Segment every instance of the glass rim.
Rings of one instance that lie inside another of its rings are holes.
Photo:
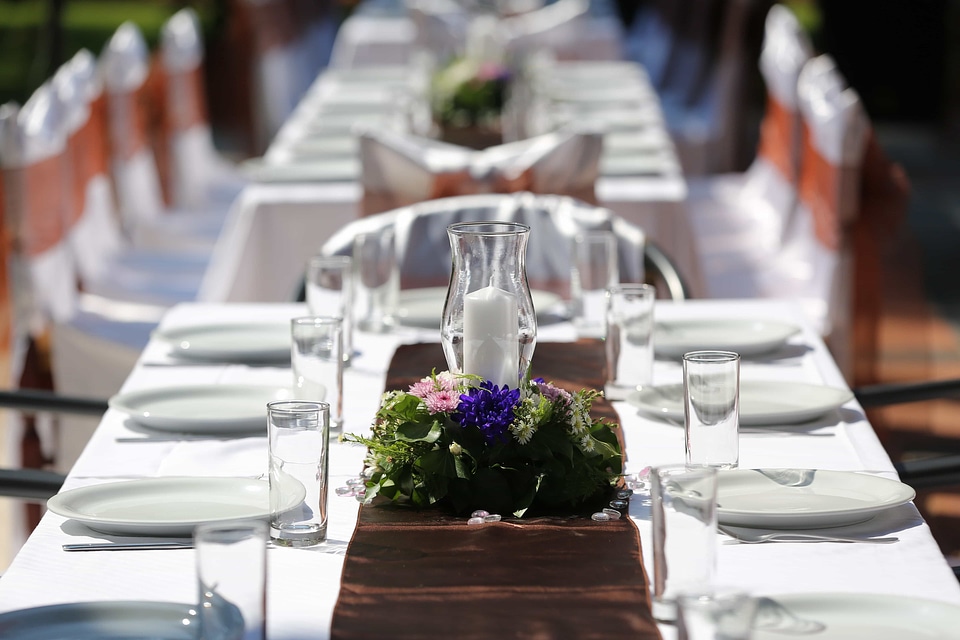
[[[314,254],[309,260],[309,265],[322,264],[342,264],[349,265],[353,260],[351,256],[345,255],[332,255]]]
[[[720,350],[698,350],[684,353],[683,362],[702,363],[726,363],[739,361],[741,358],[740,354],[732,351]]]
[[[704,465],[689,465],[685,463],[669,463],[651,467],[651,477],[659,477],[663,471],[670,474],[682,473],[706,477],[716,477],[718,474],[718,468]]]
[[[258,536],[262,534],[265,540],[269,532],[267,520],[251,518],[236,519],[200,522],[194,527],[193,534],[195,538],[202,535],[215,534],[219,536],[235,536],[243,531],[248,535]]]
[[[486,235],[494,236],[529,235],[531,228],[529,225],[515,222],[491,220],[476,221],[453,223],[447,226],[448,233],[460,236],[473,233],[482,233]]]
[[[314,412],[321,413],[330,413],[330,403],[323,401],[299,400],[292,399],[288,400],[277,400],[268,402],[266,406],[268,413],[282,413],[288,415],[312,413]]]
[[[607,287],[606,291],[608,295],[617,293],[638,292],[642,291],[656,293],[656,287],[648,283],[618,283],[618,284]]]
[[[315,315],[311,316],[299,316],[291,319],[291,326],[321,326],[338,324],[342,324],[344,319],[343,316],[325,315]]]

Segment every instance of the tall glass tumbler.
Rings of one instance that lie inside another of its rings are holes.
[[[326,541],[329,449],[329,407],[327,403],[296,401],[276,401],[267,404],[268,418],[270,532],[273,542],[280,546],[300,547],[316,545]]]
[[[571,297],[573,322],[579,335],[587,337],[603,337],[605,331],[606,297],[606,290],[619,282],[619,270],[617,240],[613,232],[600,230],[581,233],[576,236],[573,243],[571,269]]]
[[[739,375],[740,357],[737,353],[724,351],[694,351],[683,356],[686,460],[688,466],[709,466],[724,469],[736,468],[739,463]]]
[[[605,340],[606,370],[605,397],[612,400],[624,400],[631,393],[652,383],[654,350],[653,339],[655,288],[646,284],[621,284],[607,289],[606,336]]]
[[[358,234],[354,239],[353,250],[353,257],[356,279],[355,315],[357,328],[363,331],[378,333],[390,332],[395,322],[395,316],[399,291],[399,281],[394,232],[391,227],[378,232]]]
[[[264,640],[266,621],[265,611],[267,523],[258,519],[228,523],[208,523],[197,526],[194,532],[198,589],[199,638],[235,638],[239,640]]]
[[[291,360],[295,397],[300,400],[315,401],[326,401],[330,406],[330,425],[333,430],[343,429],[343,378],[344,364],[342,356],[342,318],[330,316],[308,316],[291,319]]]
[[[343,320],[342,342],[344,362],[349,365],[353,355],[353,302],[354,292],[353,261],[350,256],[331,256],[317,255],[310,259],[307,266],[306,281],[306,300],[310,315],[317,316],[340,316]]]
[[[670,621],[676,618],[676,599],[681,593],[711,587],[716,573],[717,537],[717,470],[710,467],[689,468],[685,465],[665,465],[653,469],[651,473],[651,505],[653,537],[654,575],[652,594],[653,614],[659,620]]]

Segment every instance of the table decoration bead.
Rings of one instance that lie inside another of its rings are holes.
[[[570,393],[538,378],[525,380],[518,389],[496,385],[477,376],[444,371],[425,377],[405,391],[391,391],[384,394],[369,437],[345,433],[344,440],[365,445],[369,449],[366,464],[372,470],[365,495],[368,503],[378,496],[421,507],[444,503],[458,513],[489,509],[484,520],[499,512],[521,517],[531,508],[574,510],[588,501],[607,495],[619,479],[622,465],[620,445],[610,423],[590,417],[591,404],[601,393],[591,389]]]

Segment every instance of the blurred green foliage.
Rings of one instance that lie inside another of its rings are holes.
[[[57,66],[83,47],[97,55],[118,26],[129,19],[140,27],[151,48],[155,48],[163,22],[180,9],[188,5],[197,10],[206,33],[217,29],[223,18],[225,0],[0,0],[0,103],[12,100],[23,103],[38,86],[48,79]],[[59,10],[58,26],[51,27],[51,13]]]

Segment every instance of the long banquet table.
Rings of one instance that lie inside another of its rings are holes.
[[[886,510],[871,521],[871,529],[900,537],[895,544],[739,544],[720,537],[718,582],[762,594],[824,592],[863,593],[925,598],[960,606],[960,587],[913,503]],[[48,511],[0,581],[0,612],[42,605],[83,601],[141,600],[190,603],[196,600],[194,552],[184,550],[65,553],[62,543],[122,539],[100,534]],[[152,433],[132,424],[123,413],[110,409],[69,475],[64,489],[105,482],[156,476],[260,476],[267,468],[266,437],[218,438]],[[361,471],[364,451],[355,445],[333,443],[331,455],[329,543],[313,549],[270,548],[268,552],[268,634],[272,640],[328,637],[346,551],[360,508],[354,498],[338,497],[333,490]],[[893,467],[860,407],[853,400],[827,419],[799,426],[747,431],[741,435],[741,466],[849,470],[895,478]],[[765,359],[744,359],[741,378],[795,381],[844,386],[844,381],[823,343],[793,304],[779,301],[692,301],[680,304],[657,302],[657,320],[733,318],[780,320],[803,325],[788,346]],[[397,344],[438,341],[438,331],[402,328],[389,335],[358,334],[355,342],[360,352],[344,375],[346,430],[363,433],[376,411],[388,366]],[[183,363],[170,358],[162,341],[153,339],[123,387],[125,391],[175,384],[289,384],[290,370],[284,367]],[[627,472],[636,473],[649,465],[683,462],[683,436],[681,428],[639,415],[628,403],[616,402],[627,445]],[[199,324],[283,320],[305,313],[302,305],[193,304],[174,307],[161,323],[163,329]],[[647,572],[652,570],[649,504],[641,494],[634,494],[629,513],[639,528]],[[569,323],[540,325],[538,343],[570,341],[576,337]],[[679,362],[657,359],[653,379],[658,384],[681,381]],[[664,638],[676,637],[674,628],[662,624]]]
[[[336,230],[360,216],[363,193],[356,127],[396,127],[398,91],[413,91],[418,68],[396,64],[356,71],[329,69],[320,75],[275,138],[264,157],[246,164],[252,181],[232,204],[197,297],[203,302],[281,302],[291,300],[307,261]],[[626,96],[616,87],[585,96],[578,89],[570,96],[569,80],[560,90],[552,86],[529,113],[544,113],[531,136],[561,126],[550,118],[571,118],[580,126],[596,126],[606,131],[596,190],[597,203],[638,226],[674,260],[694,295],[703,295],[704,285],[693,227],[686,210],[687,185],[661,112],[659,101],[641,66],[623,62],[594,63],[623,74],[628,67],[635,82]],[[544,78],[559,80],[556,66]]]

